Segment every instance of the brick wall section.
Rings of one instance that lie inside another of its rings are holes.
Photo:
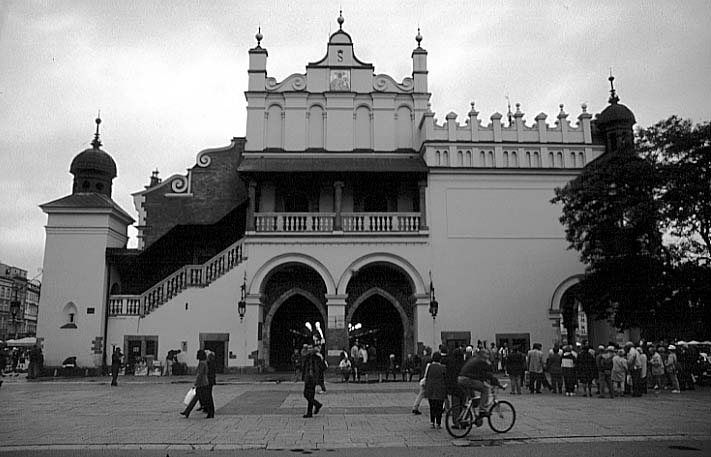
[[[211,160],[210,165],[204,168],[197,165],[192,166],[191,192],[193,197],[166,197],[165,194],[172,192],[170,185],[161,186],[145,194],[144,208],[146,212],[145,227],[143,231],[146,249],[177,225],[200,224],[214,224],[238,206],[246,201],[248,196],[246,186],[237,173],[237,168],[241,160],[245,142],[245,138],[233,138],[234,145],[228,149],[208,153]]]

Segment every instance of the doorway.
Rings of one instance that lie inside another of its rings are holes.
[[[200,348],[203,349],[209,350],[215,353],[215,367],[217,373],[225,373],[227,368],[227,356],[229,344],[229,333],[200,333],[199,338]]]
[[[376,294],[368,298],[358,306],[353,315],[349,324],[349,348],[357,341],[362,345],[373,346],[376,350],[376,366],[379,371],[387,367],[389,355],[394,353],[396,364],[401,364],[403,360],[404,346],[404,330],[401,317],[393,304],[380,295]]]
[[[299,294],[294,294],[283,302],[273,316],[270,327],[269,354],[269,366],[278,371],[292,370],[292,355],[295,349],[300,350],[303,344],[313,344],[313,332],[318,321],[321,330],[325,332],[324,320],[320,311],[309,299]],[[312,329],[307,328],[307,322]]]

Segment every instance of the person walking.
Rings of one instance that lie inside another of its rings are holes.
[[[640,381],[640,390],[641,394],[648,394],[648,359],[646,353],[641,345],[636,348],[639,355],[638,356],[641,362]]]
[[[544,376],[543,371],[543,354],[541,350],[541,343],[534,343],[533,348],[527,353],[527,369],[529,372],[529,390],[532,395],[534,393],[541,394],[542,377]]]
[[[202,410],[207,413],[207,418],[213,418],[215,412],[214,401],[212,393],[214,385],[216,385],[216,366],[215,353],[209,350],[206,350],[206,357],[208,385],[205,391],[205,403],[201,402]]]
[[[563,350],[563,354],[561,358],[561,366],[565,389],[565,396],[575,396],[576,380],[576,358],[572,350],[570,345],[566,345]]]
[[[640,382],[641,384],[641,378],[642,362],[636,349],[631,341],[628,341],[625,345],[625,350],[629,375],[631,376],[631,393],[633,397],[638,397],[642,396]]]
[[[562,361],[562,353],[558,344],[555,344],[550,352],[546,361],[546,370],[550,375],[551,379],[552,393],[557,394],[563,394],[563,379],[561,363]]]
[[[501,369],[504,373],[508,373],[507,366],[508,357],[511,351],[509,350],[507,342],[503,342],[502,346],[500,347],[498,352],[500,364],[501,364]]]
[[[425,397],[425,383],[424,379],[427,368],[432,359],[430,355],[431,348],[425,346],[423,353],[423,357],[420,364],[419,391],[417,396],[413,405],[412,412],[415,415],[420,415],[419,407],[422,401]]]
[[[519,346],[514,346],[512,352],[509,353],[507,357],[507,370],[510,378],[511,386],[511,393],[521,395],[521,382],[525,369],[525,357],[521,352]]]
[[[611,372],[611,378],[614,386],[615,396],[624,396],[624,389],[628,372],[627,360],[626,359],[624,349],[619,349],[612,359],[613,364]]]
[[[119,347],[115,347],[112,356],[111,371],[112,377],[111,386],[117,386],[117,380],[122,360],[122,355],[121,351]]]
[[[672,385],[672,393],[680,394],[680,388],[678,379],[677,375],[678,369],[678,361],[676,353],[676,348],[673,344],[668,346],[669,353],[664,363],[666,373],[668,378]]]
[[[322,362],[314,349],[313,345],[309,345],[303,364],[304,397],[307,401],[307,412],[303,416],[303,418],[311,418],[314,414],[318,414],[323,405],[315,399],[315,391],[321,375]]]
[[[592,387],[593,381],[597,376],[597,370],[595,358],[589,347],[584,345],[576,360],[576,373],[582,386],[585,397],[592,397]]]
[[[446,367],[441,364],[441,353],[435,352],[432,356],[432,361],[430,364],[425,377],[425,397],[428,399],[430,407],[430,419],[432,428],[441,429],[441,425],[444,402],[447,396],[446,373]]]
[[[666,385],[665,380],[665,370],[663,358],[664,348],[661,346],[655,350],[654,346],[650,346],[649,352],[650,356],[649,360],[652,378],[653,378],[653,388],[655,393],[659,393],[659,391],[664,389]]]
[[[196,377],[194,383],[196,394],[191,401],[180,414],[187,418],[198,401],[201,403],[203,410],[207,409],[206,391],[209,385],[207,359],[207,353],[201,349],[197,351],[196,357],[198,361],[196,372]],[[209,414],[208,412],[208,418],[211,418]]]
[[[604,390],[607,388],[610,398],[614,398],[614,390],[612,378],[613,362],[614,350],[615,350],[613,346],[608,346],[601,358],[599,368],[602,378],[600,389],[600,398],[604,398]]]

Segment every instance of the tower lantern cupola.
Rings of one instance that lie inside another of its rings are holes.
[[[610,75],[609,79],[611,88],[610,91],[609,105],[596,117],[595,122],[597,128],[604,137],[606,146],[606,151],[615,153],[626,150],[630,150],[633,143],[633,126],[636,122],[635,116],[629,108],[620,103],[614,87],[614,76]]]
[[[117,170],[116,165],[112,157],[107,153],[99,148],[102,146],[100,139],[99,127],[101,123],[101,119],[97,116],[96,123],[96,131],[93,139],[91,143],[92,147],[85,150],[78,154],[73,160],[69,170],[74,176],[73,188],[72,193],[97,193],[106,195],[111,198],[112,188],[112,181],[117,175]]]

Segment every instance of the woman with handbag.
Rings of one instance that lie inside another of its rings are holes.
[[[196,372],[196,379],[194,385],[197,394],[194,397],[184,410],[180,414],[187,418],[189,417],[190,413],[197,402],[199,400],[201,404],[208,414],[206,418],[214,418],[214,409],[207,397],[210,386],[208,377],[207,356],[204,350],[197,350],[197,356],[198,364]]]
[[[440,352],[435,352],[432,357],[432,361],[426,370],[425,378],[425,397],[428,399],[430,407],[430,418],[432,428],[441,429],[441,426],[444,402],[447,396],[446,374],[446,370],[445,366],[441,364],[441,356]]]

